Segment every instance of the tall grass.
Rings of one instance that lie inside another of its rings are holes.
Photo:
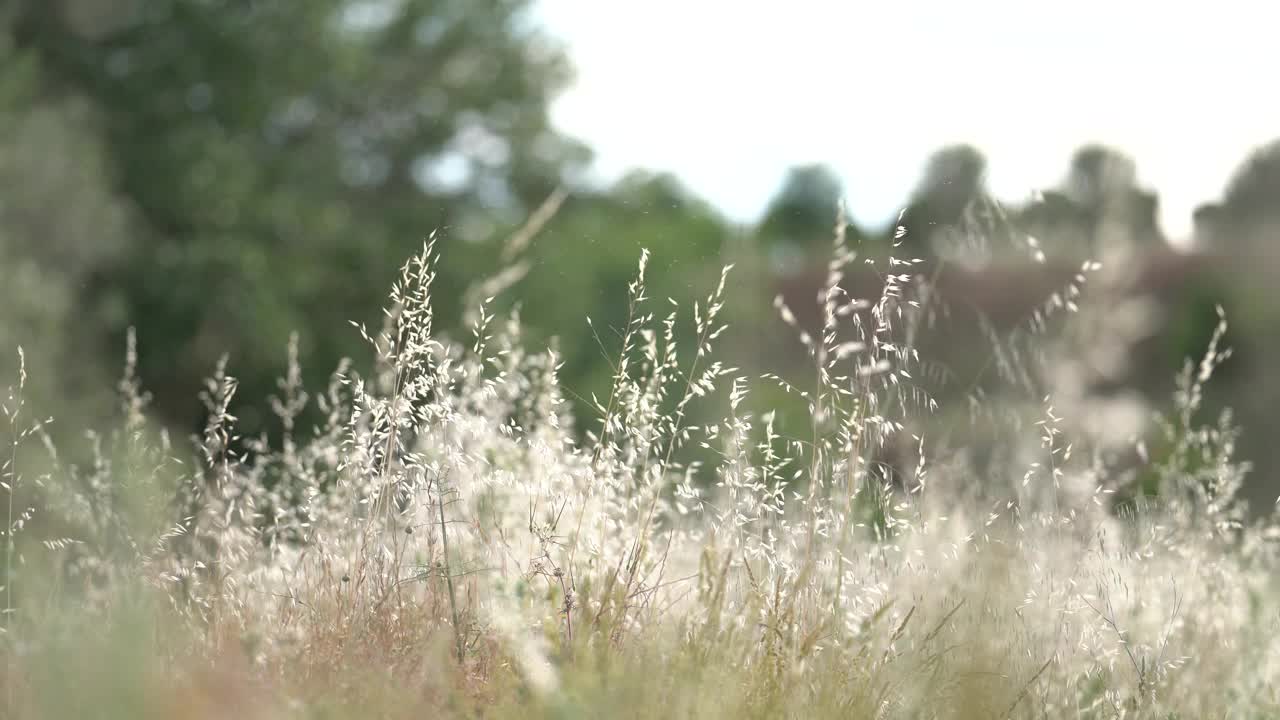
[[[492,300],[476,297],[469,338],[449,339],[436,332],[430,297],[437,259],[432,242],[401,268],[381,329],[359,328],[377,362],[366,377],[344,364],[321,391],[302,387],[296,339],[271,407],[282,429],[276,438],[239,438],[231,411],[237,384],[223,361],[202,393],[209,421],[187,450],[150,426],[131,336],[116,430],[90,437],[91,463],[65,463],[21,402],[22,380],[6,399],[8,520],[4,586],[6,715],[16,717],[412,717],[427,716],[664,717],[1270,717],[1277,709],[1276,520],[1248,512],[1237,495],[1247,468],[1234,461],[1230,417],[1201,422],[1201,389],[1225,354],[1216,340],[1201,363],[1188,366],[1158,438],[1136,441],[1137,466],[1110,463],[1107,449],[1058,415],[1053,397],[1036,397],[1036,422],[1001,428],[1005,467],[982,468],[930,446],[924,434],[936,405],[922,386],[914,339],[929,302],[916,260],[880,262],[884,291],[876,298],[848,298],[840,283],[859,253],[845,242],[839,222],[820,304],[821,327],[807,329],[779,302],[814,370],[809,380],[746,377],[714,356],[730,269],[704,299],[687,309],[646,294],[647,253],[630,285],[610,391],[594,400],[597,418],[570,417],[554,351],[526,347],[517,316],[497,317]],[[808,404],[808,428],[788,435],[749,401],[757,383],[778,383]],[[1077,290],[1045,312],[1074,311]],[[692,346],[675,342],[682,321],[692,324]],[[312,430],[297,427],[309,409],[324,419]],[[710,407],[722,408],[719,422],[699,422]]]

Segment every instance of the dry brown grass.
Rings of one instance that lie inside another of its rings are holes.
[[[1158,453],[1148,453],[1140,481],[1159,494],[1131,497],[1140,480],[1108,467],[1103,448],[1062,419],[1052,397],[1029,397],[1030,414],[1000,427],[1005,465],[984,476],[912,436],[914,416],[933,412],[913,338],[924,307],[913,262],[885,265],[877,295],[858,299],[844,290],[858,254],[837,233],[814,324],[806,329],[785,300],[779,302],[812,366],[807,381],[746,377],[714,358],[726,281],[688,312],[646,297],[642,257],[609,396],[598,398],[599,423],[576,435],[559,387],[555,352],[526,349],[517,323],[497,318],[482,301],[466,342],[436,336],[430,300],[435,258],[430,246],[404,266],[381,331],[361,329],[378,361],[367,378],[345,366],[314,396],[300,386],[295,346],[274,407],[285,433],[273,442],[238,437],[229,410],[236,383],[222,367],[208,385],[209,424],[189,457],[150,432],[131,354],[121,387],[123,419],[85,468],[49,461],[42,510],[65,518],[66,538],[21,536],[22,563],[8,563],[7,708],[24,717],[384,717],[455,716],[638,717],[1262,717],[1273,711],[1280,664],[1269,639],[1276,624],[1274,522],[1250,520],[1237,496],[1245,468],[1234,462],[1232,425],[1200,422],[1201,389],[1224,354],[1216,344],[1184,377]],[[761,382],[781,385],[810,406],[810,424],[802,436],[782,437],[770,416],[749,411],[751,389]],[[6,415],[21,462],[5,466],[10,487],[37,481],[27,470],[40,433],[10,400]],[[906,441],[919,449],[914,465],[889,476],[879,461],[883,447]],[[326,419],[310,436],[294,428],[303,408],[313,404]],[[700,425],[692,409],[722,402],[723,420]],[[675,347],[675,324],[692,320],[694,347]]]

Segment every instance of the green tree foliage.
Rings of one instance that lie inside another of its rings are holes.
[[[539,335],[558,337],[569,388],[584,398],[607,392],[609,378],[627,320],[627,285],[635,276],[642,248],[651,251],[645,311],[664,317],[672,308],[667,299],[678,302],[682,318],[675,332],[686,348],[692,345],[692,302],[705,298],[705,288],[714,287],[722,265],[734,261],[731,252],[732,229],[714,210],[690,194],[673,176],[634,171],[606,192],[586,193],[571,198],[535,241],[534,263],[518,294],[522,316]]]
[[[822,164],[811,164],[790,168],[778,189],[769,202],[757,226],[756,235],[762,254],[760,272],[787,275],[803,271],[823,262],[828,255],[844,191],[843,183],[831,168]],[[859,245],[865,238],[865,233],[846,217],[846,232],[851,244]]]
[[[1241,454],[1255,463],[1255,499],[1268,508],[1275,500],[1274,486],[1270,481],[1280,464],[1280,449],[1272,431],[1276,406],[1280,401],[1280,380],[1274,359],[1280,351],[1275,329],[1280,323],[1276,302],[1275,278],[1280,271],[1280,177],[1280,140],[1275,140],[1252,151],[1232,175],[1220,201],[1203,204],[1194,212],[1197,250],[1213,260],[1212,271],[1198,283],[1207,288],[1206,299],[1224,305],[1233,329],[1224,343],[1234,351],[1221,379],[1209,388],[1207,400],[1214,409],[1229,407],[1243,427],[1240,443]],[[1180,325],[1194,329],[1202,337],[1204,321],[1192,326],[1191,313],[1183,312]]]
[[[975,147],[961,144],[941,148],[930,157],[923,176],[902,216],[900,226],[906,232],[896,239],[904,248],[899,254],[925,258],[937,256],[968,264],[981,262],[989,255],[989,245],[1001,228],[1002,214],[987,193],[985,183],[986,159]]]
[[[1056,253],[1068,257],[1100,257],[1115,248],[1153,248],[1166,241],[1158,221],[1158,197],[1138,186],[1136,166],[1131,159],[1118,151],[1101,145],[1086,145],[1073,155],[1068,172],[1060,188],[1044,193],[1043,197],[1024,208],[1021,214],[1024,225]]]
[[[289,332],[299,329],[312,372],[324,376],[343,355],[362,353],[356,333],[333,333],[348,320],[378,323],[377,307],[397,265],[434,228],[443,228],[448,259],[439,282],[442,318],[457,317],[456,307],[446,307],[487,262],[488,241],[535,206],[587,157],[584,149],[551,131],[547,117],[548,100],[570,77],[562,50],[530,25],[526,0],[309,0],[305,2],[243,2],[195,0],[15,0],[13,36],[17,46],[40,62],[44,75],[42,98],[83,97],[98,119],[109,192],[124,198],[136,218],[127,249],[103,258],[75,301],[86,308],[116,303],[123,310],[109,318],[113,347],[129,321],[140,328],[143,374],[162,399],[190,398],[221,352],[227,351],[248,398],[271,393]],[[194,414],[195,403],[162,408],[184,423]]]
[[[1224,294],[1236,301],[1232,320],[1241,331],[1241,342],[1252,345],[1250,354],[1239,352],[1244,360],[1252,359],[1268,371],[1274,366],[1261,359],[1274,357],[1276,350],[1273,329],[1277,322],[1274,279],[1280,266],[1280,193],[1280,139],[1253,150],[1235,171],[1228,183],[1220,202],[1202,204],[1195,212],[1196,237],[1200,250],[1212,256],[1218,265],[1217,281]],[[1260,387],[1277,384],[1268,372],[1254,382]],[[1280,389],[1273,389],[1274,396],[1280,397]]]
[[[1275,238],[1280,237],[1280,139],[1254,150],[1235,172],[1229,182],[1221,202],[1202,205],[1196,212],[1196,235],[1201,245],[1210,250],[1219,250],[1252,264],[1262,260],[1274,261]]]
[[[1280,139],[1255,149],[1235,171],[1228,184],[1221,201],[1203,204],[1195,210],[1196,239],[1205,250],[1222,252],[1224,258],[1233,258],[1251,264],[1274,258],[1275,238],[1280,237]]]
[[[119,321],[121,308],[108,304],[86,305],[78,302],[80,288],[91,281],[100,263],[128,247],[130,214],[123,199],[111,191],[104,149],[93,139],[96,117],[82,97],[41,98],[39,91],[43,75],[34,55],[15,51],[0,34],[0,389],[17,383],[18,345],[23,348],[29,373],[27,396],[34,408],[70,407],[78,417],[103,411],[111,382],[95,359],[102,339],[96,329],[106,323]]]
[[[830,237],[838,207],[843,195],[843,185],[832,169],[824,165],[814,164],[791,168],[774,196],[770,201],[759,225],[759,234],[769,243],[785,243],[806,248],[823,245]]]
[[[986,160],[978,150],[969,145],[957,145],[944,148],[934,153],[929,160],[925,174],[915,193],[914,200],[930,213],[930,218],[941,224],[954,224],[959,222],[975,201],[984,191]]]
[[[1256,150],[1234,174],[1227,188],[1224,201],[1233,218],[1250,222],[1264,220],[1272,222],[1280,221],[1280,140],[1276,140]]]
[[[1099,208],[1136,185],[1136,167],[1131,159],[1115,150],[1099,145],[1089,145],[1079,149],[1073,156],[1065,183],[1065,190],[1077,204],[1084,208],[1091,209]]]

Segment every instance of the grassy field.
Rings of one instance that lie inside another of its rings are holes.
[[[230,411],[236,381],[222,368],[207,385],[208,425],[188,444],[151,427],[131,345],[122,382],[120,424],[66,458],[45,441],[47,421],[23,404],[24,375],[4,398],[4,473],[10,541],[5,556],[4,712],[21,718],[403,718],[419,717],[1264,718],[1280,714],[1276,519],[1237,500],[1247,468],[1234,461],[1231,418],[1201,417],[1201,390],[1226,352],[1216,340],[1179,380],[1173,411],[1123,457],[1059,415],[1052,397],[1028,397],[1029,411],[977,407],[972,423],[1000,423],[998,463],[975,463],[964,450],[931,453],[920,422],[937,410],[918,380],[911,318],[920,309],[913,263],[890,261],[880,297],[856,300],[839,291],[856,253],[837,237],[815,333],[795,328],[814,370],[806,381],[746,377],[715,358],[726,279],[693,308],[645,295],[646,256],[630,288],[629,323],[604,337],[617,348],[612,390],[596,400],[597,417],[569,417],[555,352],[523,343],[518,321],[479,307],[472,337],[448,339],[433,334],[431,247],[405,265],[381,329],[361,329],[378,363],[367,377],[341,366],[326,389],[302,388],[296,344],[272,407],[283,431],[272,438],[239,438]],[[785,434],[751,403],[752,388],[781,384],[809,406],[809,427]],[[675,323],[693,323],[697,343],[676,348]]]

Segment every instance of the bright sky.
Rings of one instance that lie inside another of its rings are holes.
[[[1136,160],[1141,183],[1160,192],[1165,232],[1184,238],[1195,205],[1218,198],[1230,175],[1251,149],[1280,135],[1280,93],[1274,89],[1280,12],[1262,0],[1193,1],[1097,0],[1046,3],[1038,0],[788,0],[784,2],[757,0],[538,0],[546,29],[566,41],[578,72],[577,82],[552,108],[556,125],[597,150],[596,174],[607,181],[634,167],[670,171],[736,221],[756,219],[791,165],[826,162],[844,177],[849,210],[861,224],[882,224],[896,215],[932,151],[949,142],[971,142],[987,155],[989,186],[1002,199],[1017,201],[1061,181],[1073,150],[1089,141],[1120,147]]]

